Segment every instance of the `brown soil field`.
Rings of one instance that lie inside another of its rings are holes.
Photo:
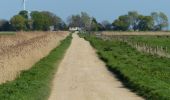
[[[117,31],[113,32],[103,31],[104,32],[100,32],[104,35],[128,35],[126,36],[131,35],[156,35],[160,36],[161,35],[170,36],[170,32],[115,32]]]
[[[68,32],[61,31],[59,32],[19,32],[14,35],[0,35],[0,84],[7,82],[5,81],[9,81],[13,80],[17,77],[18,77],[21,71],[30,69],[33,65],[34,64],[42,58],[48,55],[51,50],[57,46],[60,42],[62,40],[68,35]]]

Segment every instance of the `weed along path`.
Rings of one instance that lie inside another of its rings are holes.
[[[73,38],[72,43],[65,56],[61,63],[53,81],[53,84],[51,94],[49,98],[49,100],[143,100],[142,98],[138,96],[134,93],[127,89],[122,85],[120,81],[119,81],[109,72],[105,66],[105,65],[97,56],[94,49],[90,46],[89,42],[88,42],[81,38],[79,38],[77,34],[73,34]]]

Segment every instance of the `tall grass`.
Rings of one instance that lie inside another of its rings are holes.
[[[48,98],[50,91],[50,89],[51,81],[59,63],[70,44],[72,39],[71,35],[66,38],[66,39],[62,41],[60,45],[52,51],[51,52],[47,57],[45,57],[35,64],[31,69],[27,71],[23,71],[19,77],[14,81],[9,82],[2,85],[0,85],[0,100],[45,100]]]
[[[97,38],[93,36],[85,36],[86,40],[90,41],[93,47],[97,49],[100,58],[105,61],[108,67],[108,69],[117,75],[119,79],[121,79],[125,85],[126,86],[137,92],[139,93],[137,94],[144,96],[146,99],[151,100],[170,100],[170,77],[169,79],[170,73],[170,59],[166,58],[162,58],[139,52],[135,49],[130,46],[126,43],[114,40],[107,40],[105,41],[101,39]]]

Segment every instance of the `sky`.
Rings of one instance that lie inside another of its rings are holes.
[[[170,20],[170,0],[27,0],[26,5],[26,9],[30,11],[38,10],[39,11],[50,11],[61,17],[65,22],[68,17],[69,16],[73,14],[77,14],[83,11],[94,17],[100,22],[104,20],[107,20],[111,22],[119,16],[125,14],[127,14],[128,11],[137,11],[142,14],[147,15],[148,15],[152,12],[156,11],[158,12],[160,11],[166,13]],[[0,19],[9,19],[14,15],[18,13],[19,11],[23,9],[22,4],[22,0],[0,0]]]

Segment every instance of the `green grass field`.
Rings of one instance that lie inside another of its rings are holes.
[[[50,93],[50,90],[51,82],[53,78],[53,76],[57,69],[57,67],[61,59],[63,58],[64,54],[69,46],[71,42],[72,37],[71,35],[61,42],[61,44],[52,51],[51,52],[47,57],[45,57],[35,64],[31,69],[27,71],[23,71],[20,76],[16,80],[0,85],[0,100],[47,100],[48,97]]]
[[[157,47],[157,46],[161,47],[161,46],[165,48],[166,47],[167,47],[169,54],[170,52],[170,36],[132,36],[128,38],[130,40],[136,42],[143,43],[147,44],[152,47]]]
[[[116,74],[119,79],[122,80],[125,85],[126,86],[137,92],[138,94],[143,96],[144,97],[148,100],[170,100],[170,59],[166,58],[162,58],[139,52],[138,51],[127,44],[126,43],[114,40],[107,40],[105,41],[94,36],[86,35],[80,35],[84,37],[85,37],[86,40],[90,41],[91,45],[95,48],[96,48],[100,58],[104,61],[105,61],[110,71]],[[147,40],[147,39],[148,38],[144,39]]]

